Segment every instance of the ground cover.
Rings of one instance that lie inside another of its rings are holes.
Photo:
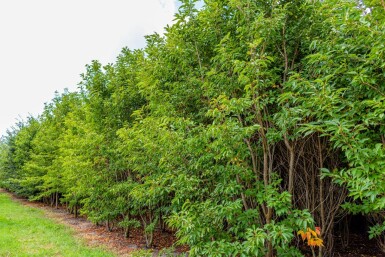
[[[10,196],[0,191],[0,256],[24,257],[39,256],[74,256],[78,257],[85,256],[104,256],[102,257],[115,256],[100,248],[91,248],[86,246],[79,239],[75,238],[72,230],[62,224],[58,224],[51,220],[46,218],[43,211],[38,209],[23,205],[10,199]]]
[[[93,247],[102,246],[112,252],[117,256],[125,257],[138,256],[170,256],[160,254],[160,249],[171,246],[175,241],[175,237],[169,233],[155,233],[154,244],[155,248],[148,251],[153,253],[145,255],[143,249],[145,245],[142,231],[134,230],[129,239],[124,239],[122,231],[115,229],[112,231],[106,231],[105,227],[93,224],[83,217],[76,218],[70,214],[63,208],[56,209],[39,202],[31,202],[0,190],[0,257],[27,256],[115,256],[112,254]],[[337,237],[334,255],[340,257],[381,257],[385,255],[379,251],[374,241],[368,240],[368,236],[359,231],[352,231],[349,235],[350,246],[344,249],[340,241]],[[173,255],[185,256],[182,252],[188,250],[183,247],[177,247],[176,251]],[[306,251],[306,249],[302,249],[306,253],[305,257],[310,257],[311,253]],[[81,239],[81,244],[74,236]],[[85,244],[93,249],[89,249],[83,245]]]

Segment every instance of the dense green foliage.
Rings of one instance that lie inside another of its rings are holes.
[[[336,222],[349,213],[363,213],[377,224],[371,228],[371,236],[384,243],[385,219],[383,213],[385,209],[385,125],[385,4],[380,1],[304,1],[207,0],[201,10],[195,10],[194,0],[183,0],[175,24],[166,28],[166,35],[147,35],[147,46],[140,50],[123,49],[115,63],[103,66],[96,60],[87,66],[78,92],[58,94],[40,117],[21,123],[3,139],[1,144],[0,177],[1,186],[22,195],[56,204],[63,202],[77,215],[79,210],[95,223],[105,223],[108,228],[122,227],[128,237],[131,229],[142,226],[147,246],[151,246],[154,229],[174,229],[180,243],[189,245],[191,256],[302,256],[296,231],[320,227],[325,247],[310,249],[324,256],[332,254]]]
[[[74,238],[72,231],[62,225],[56,224],[52,221],[46,218],[41,210],[30,207],[23,206],[18,203],[11,201],[10,197],[2,192],[0,192],[0,256],[38,257],[43,256],[68,256],[79,257],[83,256],[88,257],[95,256],[93,257],[101,256],[99,257],[115,256],[101,249],[90,249]]]

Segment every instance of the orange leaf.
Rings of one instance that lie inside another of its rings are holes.
[[[300,230],[296,233],[299,235],[301,235],[302,240],[304,241],[306,239],[306,235],[304,231]]]
[[[308,245],[314,247],[316,246],[321,247],[323,246],[323,240],[319,238],[310,238],[312,239],[308,240]]]
[[[311,239],[311,232],[306,232],[306,237],[308,241]]]
[[[311,230],[310,231],[310,232],[313,237],[317,237],[317,233],[315,231]]]

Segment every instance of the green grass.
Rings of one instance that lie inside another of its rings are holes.
[[[50,256],[61,256],[65,257],[69,256],[78,257],[85,256],[89,257],[104,256],[115,256],[101,249],[91,248],[84,245],[80,240],[75,238],[73,232],[68,228],[45,217],[43,211],[35,208],[28,207],[12,201],[8,195],[0,192],[0,257],[26,257],[37,256],[41,257]]]

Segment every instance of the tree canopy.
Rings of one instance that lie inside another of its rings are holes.
[[[381,1],[326,0],[322,1],[299,0],[291,1],[207,0],[200,10],[195,9],[196,0],[183,0],[172,26],[167,27],[164,35],[153,34],[146,37],[147,46],[137,50],[123,49],[113,64],[103,65],[96,60],[87,66],[81,80],[79,91],[57,94],[41,115],[20,123],[3,138],[0,145],[0,185],[20,195],[57,205],[61,202],[67,204],[74,214],[82,213],[95,223],[105,223],[108,229],[118,226],[123,228],[127,237],[133,228],[142,227],[148,248],[152,245],[153,233],[157,228],[174,230],[180,243],[188,245],[192,256],[303,256],[305,249],[298,247],[301,234],[313,255],[332,256],[335,231],[335,224],[348,213],[362,213],[374,223],[369,232],[385,248],[385,169],[385,4]]]

